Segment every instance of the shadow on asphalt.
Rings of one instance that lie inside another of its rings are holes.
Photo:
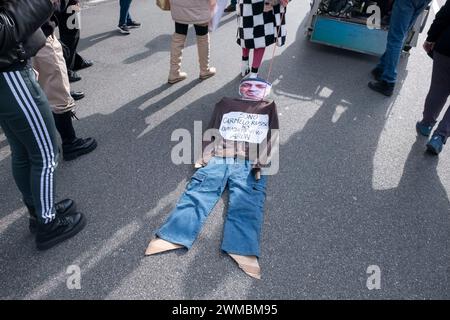
[[[19,238],[13,236],[25,221],[24,217],[11,224],[2,234],[2,254],[6,262],[2,264],[1,278],[17,281],[25,289],[37,282],[44,284],[39,297],[57,299],[59,295],[85,299],[105,299],[148,259],[152,258],[155,288],[160,278],[171,279],[172,274],[180,274],[182,292],[175,299],[209,299],[231,276],[249,283],[249,290],[244,294],[247,299],[354,298],[380,297],[376,292],[367,293],[365,270],[372,263],[385,268],[384,279],[401,278],[405,283],[384,283],[388,296],[399,298],[416,295],[429,298],[448,298],[449,284],[441,281],[442,276],[430,277],[431,268],[444,263],[426,252],[446,251],[445,241],[448,231],[440,213],[449,211],[449,200],[436,171],[438,159],[424,155],[424,141],[420,138],[412,146],[398,187],[388,190],[375,190],[372,186],[373,161],[379,138],[394,100],[385,98],[368,90],[369,72],[377,59],[306,42],[299,28],[296,41],[277,57],[272,81],[279,102],[285,96],[297,99],[298,104],[277,110],[295,119],[295,108],[302,108],[301,101],[317,101],[318,107],[302,129],[295,130],[281,145],[281,168],[279,173],[269,179],[265,218],[261,242],[263,282],[249,279],[226,254],[219,254],[221,224],[226,213],[211,216],[205,224],[218,223],[213,229],[215,237],[202,232],[194,245],[199,248],[193,252],[180,251],[144,258],[143,253],[154,231],[164,222],[194,170],[188,165],[177,166],[168,161],[175,142],[167,144],[167,133],[183,127],[192,132],[194,120],[207,124],[215,104],[224,96],[235,96],[240,78],[236,77],[215,93],[205,95],[168,118],[160,119],[157,112],[194,90],[199,80],[178,84],[174,92],[150,104],[145,102],[166,92],[169,86],[165,84],[130,102],[111,114],[90,116],[77,123],[77,131],[85,132],[84,128],[94,128],[107,121],[109,125],[96,152],[95,163],[88,155],[73,163],[64,163],[61,169],[77,166],[84,169],[75,174],[62,172],[66,179],[73,179],[73,188],[84,188],[79,208],[89,208],[87,228],[75,238],[47,252],[36,252],[30,234]],[[71,262],[83,264],[83,290],[67,292],[64,281],[54,288],[42,261],[51,258],[54,265],[66,265]],[[418,292],[412,277],[430,279],[429,290]],[[17,252],[14,246],[8,244],[11,239],[30,243],[22,252]],[[398,93],[406,76],[406,60],[400,65]],[[2,289],[1,297],[20,298],[9,287]],[[347,73],[348,62],[360,66],[361,74]],[[346,111],[332,121],[338,107]],[[7,202],[17,202],[16,196],[7,195]],[[269,69],[267,62],[261,67],[261,75]],[[88,178],[82,184],[77,178],[80,174]],[[169,298],[162,293],[154,292],[155,297]],[[411,270],[399,276],[395,270]],[[26,264],[21,263],[24,255],[30,256]],[[71,246],[70,254],[63,250],[63,246]],[[355,95],[356,90],[363,90],[366,95]],[[193,254],[188,265],[182,261]],[[163,35],[156,43],[168,41]],[[155,126],[144,118],[156,121]],[[2,211],[0,219],[9,213]],[[83,236],[91,232],[89,240]]]

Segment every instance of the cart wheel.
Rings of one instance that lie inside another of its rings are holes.
[[[406,45],[405,45],[403,49],[403,51],[408,52],[412,49],[412,46]]]

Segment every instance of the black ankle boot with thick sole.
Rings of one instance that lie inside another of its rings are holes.
[[[36,237],[36,245],[38,250],[45,250],[49,249],[58,244],[74,236],[84,228],[86,224],[86,219],[82,213],[75,212],[71,214],[65,215],[57,215],[55,219],[51,222],[47,224],[39,224],[38,227]]]
[[[80,156],[91,152],[96,149],[97,143],[95,139],[91,138],[81,139],[83,138],[78,138],[73,141],[69,143],[63,143],[62,147],[63,151],[63,160],[68,161],[74,160]]]
[[[55,204],[55,209],[57,213],[57,215],[66,215],[71,214],[76,212],[76,205],[74,201],[70,199],[65,199]],[[30,206],[27,206],[29,213],[30,217],[29,218],[29,231],[34,235],[37,231],[37,218],[35,210],[35,208]]]

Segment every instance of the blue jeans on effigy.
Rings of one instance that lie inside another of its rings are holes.
[[[207,166],[199,169],[193,176],[184,193],[164,225],[155,233],[158,237],[170,242],[182,245],[189,249],[197,237],[203,224],[221,196],[228,184],[229,190],[229,204],[224,229],[223,239],[221,249],[227,253],[260,257],[260,237],[263,220],[263,210],[265,199],[266,176],[262,175],[260,180],[256,180],[253,173],[251,164],[248,160],[231,158],[222,158],[214,157],[209,161]]]
[[[397,67],[404,44],[409,31],[411,29],[419,15],[431,0],[395,0],[390,21],[386,50],[377,66],[377,69],[383,70],[381,79],[389,83],[395,83],[397,79]]]

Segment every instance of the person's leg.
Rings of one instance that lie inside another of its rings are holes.
[[[170,58],[170,68],[168,80],[168,84],[173,84],[183,80],[187,78],[187,74],[181,71],[181,67],[182,55],[188,31],[188,25],[175,22],[175,31],[172,36]]]
[[[141,25],[142,24],[132,19],[131,15],[128,11],[128,13],[126,17],[126,25],[130,28],[139,28]]]
[[[246,48],[242,48],[242,57],[241,72],[241,76],[243,77],[250,73],[249,60],[250,49]]]
[[[435,52],[434,57],[432,80],[430,91],[427,97],[423,115],[423,123],[433,125],[435,124],[440,113],[445,105],[450,94],[450,57],[445,56]],[[450,111],[448,108],[433,135],[439,135],[443,137],[443,143],[445,143],[450,134]]]
[[[126,25],[127,20],[129,17],[129,10],[131,3],[132,0],[120,0],[120,13],[119,22],[118,26],[120,27],[121,26]]]
[[[74,23],[74,14],[77,15],[76,19],[79,19],[81,8],[75,6],[71,6],[72,10],[68,12],[64,12],[56,13],[58,20],[58,26],[59,30],[60,40],[68,49],[65,58],[67,65],[67,69],[72,70],[74,69],[75,60],[77,49],[78,44],[80,39],[80,23]]]
[[[9,132],[14,134],[27,151],[29,160],[29,176],[23,183],[29,182],[33,201],[33,206],[26,205],[36,214],[37,222],[36,246],[38,250],[46,250],[73,236],[83,229],[86,223],[83,214],[75,212],[61,216],[59,211],[57,212],[54,203],[54,171],[57,165],[58,152],[55,135],[55,127],[47,98],[35,79],[35,75],[33,69],[27,69],[20,71],[2,73],[0,79],[0,92],[2,99],[2,103],[0,107],[0,120],[8,123]],[[26,171],[15,176],[22,180],[26,177]],[[25,165],[17,167],[23,170]],[[24,199],[30,197],[24,194]],[[11,143],[15,143],[14,136]],[[20,187],[26,191],[27,187]]]
[[[428,126],[434,126],[448,98],[450,90],[449,86],[450,80],[450,66],[447,65],[449,58],[436,53],[434,58],[431,84],[425,103],[423,114],[422,124]]]
[[[395,0],[392,12],[387,40],[387,45],[386,50],[380,62],[379,67],[382,67],[383,73],[380,78],[388,83],[395,83],[397,79],[397,67],[406,36],[411,25],[411,21],[417,17],[416,12],[416,8],[411,0]]]
[[[61,136],[62,140],[63,156],[64,160],[73,160],[80,156],[92,152],[97,146],[97,142],[91,138],[82,139],[76,137],[72,122],[72,116],[75,103],[71,95],[69,81],[66,67],[60,42],[53,36],[49,36],[44,47],[36,55],[33,60],[33,64],[39,75],[38,81],[47,97],[52,109],[56,127]]]
[[[210,38],[209,34],[208,25],[194,25],[196,33],[197,39],[197,44],[200,72],[199,78],[204,80],[213,76],[216,74],[216,70],[214,67],[210,67],[209,63],[210,61]]]
[[[23,201],[28,208],[34,207],[34,200],[32,194],[30,182],[31,165],[27,149],[21,141],[16,135],[13,128],[10,128],[10,124],[16,126],[10,117],[3,117],[0,110],[0,124],[6,136],[11,149],[12,167],[12,173],[16,184],[23,197]],[[1,95],[3,98],[4,92],[2,89]],[[1,78],[0,81],[1,85],[3,85],[2,80]]]
[[[33,72],[29,70],[3,73],[0,78],[2,102],[1,110],[2,128],[7,123],[5,132],[11,144],[12,150],[17,154],[13,156],[13,173],[26,205],[34,208],[38,219],[41,224],[49,224],[55,217],[53,183],[54,173],[57,163],[58,152],[55,135],[54,124],[46,97],[35,80]]]
[[[251,77],[256,78],[258,73],[259,68],[262,62],[265,51],[265,48],[256,48],[258,49],[254,49],[253,56],[252,66],[251,71]]]
[[[216,163],[216,158],[212,158],[206,167],[199,169],[193,176],[184,193],[169,217],[162,227],[156,232],[156,236],[169,242],[181,245],[189,249],[195,240],[203,224],[224,191],[228,166],[223,163]]]

